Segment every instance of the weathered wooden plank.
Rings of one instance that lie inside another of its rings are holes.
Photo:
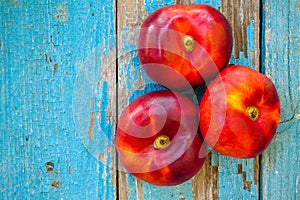
[[[110,1],[75,2],[70,0],[62,2],[54,1],[36,2],[32,4],[22,1],[0,1],[0,85],[0,146],[0,199],[116,199],[259,199],[299,199],[299,150],[296,146],[299,142],[299,20],[299,2],[286,0],[281,2],[273,0],[263,1],[263,40],[262,56],[263,66],[259,65],[259,2],[193,0],[161,1],[117,1],[117,7]],[[137,180],[127,173],[114,171],[115,161],[113,145],[117,106],[119,113],[130,102],[143,93],[161,88],[146,77],[140,69],[136,51],[136,41],[137,29],[145,17],[158,8],[175,2],[184,4],[199,3],[207,3],[221,10],[233,25],[235,43],[231,63],[248,65],[256,69],[261,68],[274,82],[279,92],[282,110],[281,122],[275,139],[262,158],[261,167],[258,158],[245,160],[231,159],[211,152],[202,170],[190,181],[176,187],[156,187]],[[114,29],[117,27],[118,63],[116,59]],[[116,87],[117,78],[119,88]]]
[[[127,0],[129,1],[118,1],[118,12],[117,16],[118,24],[118,45],[119,71],[118,84],[119,88],[118,101],[119,115],[125,106],[140,95],[150,91],[162,89],[160,86],[154,83],[145,75],[140,66],[137,56],[137,49],[136,42],[138,31],[143,20],[147,17],[149,13],[157,9],[157,8],[172,4],[173,2],[164,1],[158,2]],[[189,182],[176,187],[159,187],[151,185],[136,179],[131,175],[120,169],[119,174],[119,199],[184,199],[182,198],[190,199],[192,198],[191,187],[191,183]]]
[[[300,111],[300,70],[299,57],[300,51],[299,42],[300,14],[299,16],[300,5],[300,1],[286,0],[282,1],[268,0],[263,2],[263,17],[262,48],[262,68],[265,74],[274,82],[279,94],[281,105],[281,117],[279,126],[274,140],[268,149],[264,154],[262,158],[261,180],[261,199],[289,199],[293,200],[300,199],[299,187],[299,181],[300,163],[299,158],[300,152],[299,148],[300,138],[300,119],[299,115]]]
[[[260,1],[240,1],[226,0],[222,0],[222,4],[220,10],[226,17],[231,25],[234,41],[233,58],[240,64],[248,65],[257,70],[259,70],[260,64]]]
[[[260,68],[260,5],[259,1],[243,1],[223,0],[221,10],[229,21],[231,23],[234,41],[233,57],[231,63],[244,65],[259,70]],[[223,163],[224,170],[228,172],[223,174],[225,176],[220,178],[221,185],[219,191],[220,192],[219,199],[233,199],[237,198],[244,199],[259,199],[259,183],[258,179],[259,175],[259,157],[251,159],[233,159],[220,156],[218,159],[219,164]],[[237,176],[237,187],[228,186],[231,184],[235,185],[234,181]],[[221,191],[223,187],[225,191]],[[222,169],[218,168],[221,172]]]
[[[78,1],[41,1],[29,2],[17,1],[1,1],[0,5],[1,13],[0,32],[1,54],[0,66],[1,98],[0,102],[1,114],[0,119],[1,129],[0,199],[116,199],[115,174],[108,165],[112,164],[113,155],[107,152],[107,147],[112,146],[112,134],[111,114],[104,114],[108,109],[115,92],[111,82],[115,80],[115,76],[110,80],[101,69],[108,55],[113,54],[115,46],[114,29],[114,1],[108,1],[103,2],[97,1],[84,2]],[[93,143],[92,137],[97,138],[99,125],[105,125],[105,143],[101,143],[99,149],[105,162],[100,162],[87,145],[87,137],[90,141],[89,145]],[[80,94],[78,90],[82,90],[81,103],[77,102]],[[85,114],[80,118],[72,118],[79,113]],[[85,78],[91,78],[89,83],[84,82]],[[91,74],[94,76],[84,77]]]
[[[119,44],[118,42],[119,50],[119,74],[118,83],[119,87],[118,104],[120,113],[125,106],[141,94],[151,91],[160,89],[161,87],[149,80],[142,70],[138,61],[136,47],[137,38],[136,37],[143,19],[151,12],[152,12],[158,8],[175,3],[168,1],[155,2],[145,1],[135,1],[130,0],[126,1],[118,1],[118,13],[117,17],[118,21],[118,34]],[[182,185],[175,187],[159,187],[151,185],[136,179],[128,173],[120,171],[119,176],[119,199],[185,199],[192,199],[191,186],[191,182],[188,182]]]
[[[249,159],[235,159],[220,155],[212,151],[211,158],[206,161],[208,162],[193,180],[194,199],[258,199],[259,191],[259,183],[258,179],[259,175],[259,158]],[[223,0],[218,4],[214,4],[214,7],[218,8],[225,16],[231,24],[234,42],[234,47],[230,64],[238,64],[245,65],[258,70],[260,65],[259,57],[260,53],[259,37],[260,33],[259,27],[260,21],[259,2],[251,1],[243,1]]]
[[[125,106],[138,96],[149,91],[156,90],[160,87],[148,79],[140,68],[136,50],[136,37],[138,33],[138,29],[144,18],[158,8],[167,5],[175,3],[180,3],[188,5],[194,3],[206,3],[220,9],[229,20],[233,28],[235,38],[234,43],[236,47],[232,56],[231,63],[242,64],[250,66],[259,70],[259,2],[253,2],[248,3],[229,1],[192,1],[189,0],[185,1],[166,2],[162,1],[158,2],[127,0],[129,1],[118,1],[118,13],[117,18],[118,22],[119,56],[119,94],[118,98],[119,114]],[[153,186],[136,179],[127,173],[119,172],[119,198],[122,199],[193,199],[234,199],[238,198],[245,199],[258,199],[258,177],[259,171],[258,158],[245,160],[233,159],[222,156],[213,152],[209,156],[205,165],[193,179],[181,185],[174,187],[159,187]]]

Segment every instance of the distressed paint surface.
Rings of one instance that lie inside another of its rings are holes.
[[[282,1],[272,0],[262,1],[262,6],[257,2],[251,2],[227,0],[176,0],[172,1],[136,0],[115,1],[111,0],[83,2],[79,1],[41,1],[33,3],[15,0],[0,2],[0,144],[0,199],[145,199],[174,199],[179,200],[204,199],[299,199],[299,143],[300,115],[299,94],[300,90],[299,41],[299,1],[287,0]],[[117,118],[123,108],[143,93],[163,88],[149,80],[142,71],[137,57],[136,38],[141,21],[159,7],[170,5],[175,3],[189,4],[196,3],[205,3],[217,8],[229,19],[234,31],[234,49],[230,63],[247,65],[264,73],[272,79],[278,89],[282,108],[281,122],[274,140],[263,156],[252,159],[233,159],[211,152],[202,170],[190,181],[175,187],[157,187],[136,179],[125,171],[117,160],[114,145],[114,137]]]
[[[132,0],[125,3],[127,4],[119,4],[118,11],[120,18],[118,17],[119,22],[118,31],[122,36],[119,40],[119,65],[119,91],[120,97],[118,98],[119,114],[125,106],[140,95],[150,91],[158,90],[160,87],[147,78],[141,69],[137,56],[136,49],[136,40],[132,40],[130,36],[130,32],[134,32],[135,38],[138,31],[135,30],[141,25],[142,20],[158,8],[176,3],[182,3],[187,5],[193,3],[206,3],[220,9],[231,21],[232,26],[243,27],[246,32],[240,32],[233,29],[238,36],[235,41],[236,52],[245,50],[237,55],[233,53],[231,63],[247,65],[257,69],[260,67],[254,65],[259,63],[259,56],[254,57],[253,52],[258,52],[258,28],[259,24],[258,17],[253,14],[253,5],[256,5],[255,10],[259,11],[259,5],[252,3],[252,7],[248,5],[244,21],[239,19],[239,24],[235,24],[238,14],[243,11],[241,7],[237,7],[235,11],[231,11],[234,3],[229,1],[219,2],[221,1],[178,1],[174,2],[168,1],[144,1],[144,4],[139,1]],[[178,199],[182,198],[189,199],[211,199],[215,198],[224,199],[233,199],[237,198],[246,199],[257,199],[259,190],[258,186],[258,182],[255,178],[258,172],[257,159],[250,159],[246,160],[232,159],[217,154],[213,152],[211,156],[211,163],[207,163],[205,166],[194,179],[175,187],[168,187],[160,188],[135,179],[129,173],[120,172],[119,189],[120,199]],[[245,37],[248,42],[240,44],[238,39],[242,40]],[[208,185],[207,180],[214,176],[214,180]],[[139,83],[139,87],[134,87]],[[213,188],[218,188],[216,192]],[[202,189],[206,186],[207,190]]]
[[[291,0],[283,1],[268,0],[263,2],[263,14],[262,63],[264,73],[271,78],[278,90],[281,103],[281,115],[280,124],[275,137],[270,146],[262,157],[262,165],[260,181],[261,181],[261,199],[300,199],[300,187],[299,183],[300,163],[299,159],[300,153],[299,145],[300,141],[300,122],[299,118],[300,102],[300,66],[299,62],[300,48],[299,44],[300,16],[300,1],[295,1]]]
[[[152,12],[160,7],[170,5],[174,3],[170,1],[145,1],[141,3],[143,1],[133,1],[128,0],[126,3],[119,2],[118,7],[118,35],[119,47],[118,51],[119,65],[118,82],[119,92],[118,105],[119,115],[125,107],[137,97],[148,92],[158,90],[163,88],[149,79],[142,70],[137,55],[136,34],[138,34],[139,28],[143,20]],[[185,183],[179,186],[173,187],[162,187],[154,186],[136,179],[120,167],[119,176],[119,198],[122,199],[167,199],[192,199],[191,185],[191,181]],[[134,35],[130,35],[133,31]]]
[[[234,47],[231,59],[228,63],[232,64],[236,64],[248,66],[255,69],[260,69],[257,65],[259,62],[259,51],[257,43],[258,43],[259,27],[259,6],[256,2],[244,3],[244,1],[235,1],[223,0],[217,8],[219,7],[221,12],[225,15],[231,25],[234,38]],[[219,199],[225,200],[230,199],[258,199],[259,189],[259,185],[256,180],[257,174],[257,158],[249,159],[234,159],[212,152],[211,165],[218,175],[218,182],[214,182],[213,188],[218,186],[218,191],[202,199],[215,199],[215,195]],[[204,176],[204,179],[208,179],[209,177]],[[207,195],[207,194],[204,190],[204,194]],[[213,174],[209,175],[213,177]]]
[[[0,66],[1,70],[0,79],[1,86],[0,117],[1,136],[0,141],[1,149],[0,180],[0,199],[114,199],[116,190],[115,183],[115,173],[89,152],[78,132],[78,124],[74,121],[73,98],[74,86],[83,63],[93,50],[104,42],[106,47],[101,54],[107,55],[111,48],[115,48],[114,38],[110,39],[106,36],[110,35],[114,36],[114,13],[110,13],[114,8],[112,1],[100,2],[92,1],[88,3],[69,1],[43,1],[29,2],[17,1],[1,1],[0,6],[1,12],[0,33],[1,43]],[[93,107],[90,103],[93,96],[82,95],[82,103],[88,105],[88,111]],[[106,129],[106,133],[111,137],[112,127]],[[107,164],[113,159],[107,154]],[[110,144],[101,144],[103,149]],[[91,112],[97,110],[95,105]],[[103,104],[107,103],[104,97]]]

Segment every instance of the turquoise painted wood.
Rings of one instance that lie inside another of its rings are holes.
[[[300,187],[299,183],[300,165],[300,151],[299,147],[300,141],[300,64],[299,60],[300,48],[299,44],[300,26],[300,15],[299,11],[300,7],[299,1],[288,0],[290,1],[263,1],[263,17],[262,56],[263,72],[272,79],[278,90],[281,103],[281,121],[275,138],[266,152],[262,155],[261,184],[261,195],[262,199],[300,199]]]
[[[242,159],[233,159],[213,153],[212,158],[212,165],[218,166],[219,174],[219,189],[218,193],[219,199],[259,199],[259,187],[255,184],[254,175],[254,159],[240,160]],[[128,99],[127,101],[123,99],[123,95],[120,96],[120,106],[124,100],[126,105],[142,94],[160,89],[163,89],[151,81],[147,77],[141,70],[136,52],[136,45],[125,45],[132,43],[130,39],[126,40],[125,36],[125,42],[123,42],[120,51],[124,54],[130,55],[125,59],[121,58],[119,85],[121,92],[126,89],[128,95]],[[157,187],[144,182],[140,183],[131,175],[127,174],[126,180],[129,190],[128,194],[125,198],[132,199],[137,199],[141,198],[148,199],[179,199],[183,198],[188,199],[193,199],[193,179],[175,187]],[[252,63],[251,51],[254,51],[254,28],[253,23],[250,23],[250,27],[248,27],[248,54],[246,59],[243,53],[240,54],[240,59],[234,59],[232,55],[231,63],[247,65],[255,68]],[[144,9],[149,14],[161,7],[168,5],[174,4],[174,2],[166,1],[145,1]],[[206,3],[216,8],[220,8],[222,1],[206,1],[198,0],[193,3]],[[244,189],[243,182],[248,181],[253,183],[249,189]],[[246,173],[246,180],[244,180],[242,173],[239,173],[239,166],[242,165],[243,167],[242,171]],[[126,29],[124,30],[120,30],[124,36],[129,34],[131,30]],[[141,89],[136,89],[136,84],[142,85]],[[203,197],[195,197],[195,199],[203,199]]]
[[[114,26],[114,1],[92,1],[88,2],[76,1],[17,1],[0,1],[0,8],[1,15],[0,24],[0,42],[1,46],[0,61],[0,79],[1,89],[0,112],[0,143],[1,147],[0,170],[0,199],[112,199],[116,198],[115,176],[107,166],[112,160],[112,156],[107,154],[105,158],[106,163],[99,162],[94,154],[90,153],[81,129],[88,129],[81,126],[80,120],[90,119],[90,114],[99,108],[95,105],[91,105],[91,100],[97,92],[93,91],[89,84],[85,83],[86,87],[81,97],[82,101],[81,107],[76,108],[73,104],[78,98],[75,87],[82,79],[83,67],[93,67],[93,74],[97,74],[96,65],[85,66],[86,61],[97,47],[101,45],[105,47],[98,53],[105,56],[111,49],[115,49]],[[102,151],[110,145],[112,136],[112,126],[107,125],[106,130],[108,143],[101,143]],[[83,113],[82,118],[77,118],[76,112]],[[108,103],[106,97],[102,99],[104,105]],[[93,61],[100,62],[100,58]],[[97,63],[97,67],[102,66]]]
[[[13,0],[0,2],[0,176],[0,199],[143,199],[147,200],[154,199],[204,199],[200,196],[195,197],[194,188],[196,183],[192,180],[175,187],[156,187],[138,180],[129,174],[125,174],[125,182],[117,171],[116,154],[114,150],[114,133],[118,115],[125,106],[141,94],[162,88],[146,77],[140,67],[136,52],[136,44],[131,33],[141,22],[134,19],[120,26],[119,7],[131,7],[123,1],[106,0],[102,1],[91,0],[87,2],[70,0],[40,1]],[[281,122],[274,140],[265,153],[261,156],[259,170],[259,181],[255,180],[257,167],[254,159],[241,160],[228,158],[213,152],[211,165],[218,167],[218,199],[288,199],[295,200],[300,199],[299,190],[299,147],[300,113],[299,31],[299,2],[292,0],[269,0],[262,2],[261,67],[261,72],[270,77],[277,87],[281,101],[282,113]],[[248,52],[246,56],[241,52],[238,60],[232,56],[231,63],[242,64],[255,68],[253,61],[255,22],[251,21],[247,30]],[[145,0],[136,2],[141,12],[133,16],[142,18],[162,6],[174,4],[175,1],[159,0],[161,1]],[[219,9],[225,1],[197,0],[192,3],[206,3]],[[246,180],[250,183],[250,188],[245,189],[243,185]],[[138,22],[133,26],[129,22]],[[119,188],[126,187],[126,192]]]

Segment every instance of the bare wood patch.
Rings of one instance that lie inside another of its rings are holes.
[[[61,22],[66,22],[66,21],[69,16],[68,12],[67,14],[66,4],[65,3],[61,3],[63,4],[59,5],[57,9],[59,11],[55,14],[55,18],[59,19]]]
[[[237,59],[239,58],[241,51],[246,59],[250,53],[252,60],[252,65],[259,69],[260,63],[260,49],[259,51],[260,46],[259,41],[260,43],[260,8],[259,1],[244,1],[222,0],[222,5],[220,10],[225,16],[229,22],[232,28],[233,37],[234,41],[234,58]],[[251,20],[254,25],[254,41],[248,41],[248,34],[247,30],[250,25]],[[249,52],[248,44],[254,42],[254,50]]]
[[[68,169],[68,174],[71,175],[72,173],[72,169],[70,165]]]
[[[56,176],[54,176],[54,179],[51,185],[53,187],[58,188],[61,184],[62,186],[62,181],[57,181]]]
[[[259,186],[260,179],[259,181],[260,177],[260,163],[259,156],[258,156],[253,159],[254,165],[254,184],[257,185],[258,189],[259,191],[259,188],[260,184]]]
[[[177,4],[190,5],[191,5],[195,2],[192,0],[175,0],[175,3]]]
[[[142,200],[144,200],[143,189],[141,180],[138,180],[137,178],[137,196],[138,194],[137,199]]]
[[[54,163],[52,162],[46,162],[45,165],[47,172],[48,173],[52,173],[54,170]]]
[[[91,105],[90,114],[90,118],[88,132],[88,138],[91,140],[95,139],[94,138],[94,127],[95,119],[93,110],[94,106],[94,98],[91,98]]]
[[[119,193],[119,199],[120,199],[128,200],[129,190],[130,192],[130,187],[127,182],[126,178],[127,176],[126,177],[126,172],[122,171],[118,171],[119,178],[118,183],[119,183],[118,187]]]
[[[61,181],[55,181],[53,182],[52,182],[51,186],[54,187],[58,188],[62,183]]]
[[[117,51],[118,53],[118,64],[119,68],[118,79],[118,95],[117,99],[118,107],[118,111],[117,116],[119,117],[122,111],[128,104],[128,100],[132,93],[127,87],[127,83],[131,76],[125,71],[131,71],[126,68],[131,67],[130,62],[131,55],[130,55],[129,51],[134,51],[134,49],[126,49],[126,43],[137,44],[137,35],[139,34],[139,30],[144,19],[147,17],[148,13],[144,8],[144,0],[125,0],[118,4],[117,5],[117,33],[118,37],[117,41],[118,47]],[[120,160],[118,160],[118,189],[119,199],[127,200],[130,190],[130,186],[127,182],[127,175],[122,164]],[[141,182],[135,179],[137,181],[137,185],[136,192],[139,197],[143,199],[143,193],[142,186]],[[134,86],[138,87],[145,84],[142,84],[143,80],[134,80]],[[126,72],[122,75],[121,71]],[[132,65],[132,70],[135,68]],[[137,72],[132,71],[132,74]]]
[[[124,48],[124,42],[129,41],[131,41],[131,43],[136,43],[136,35],[144,19],[147,17],[148,13],[144,8],[144,1],[139,0],[137,1],[130,0],[126,0],[119,4],[118,3],[117,11],[118,9],[118,14],[117,18],[119,19],[118,22],[117,26],[118,34],[120,37],[118,37],[118,45],[120,49]],[[126,31],[125,39],[122,34],[126,29]],[[134,38],[134,40],[131,39]]]
[[[116,53],[116,49],[112,49],[107,56],[101,55],[102,67],[100,77],[101,78],[99,82],[98,81],[98,86],[99,88],[103,88],[104,81],[107,85],[107,98],[108,103],[107,107],[105,111],[106,115],[107,124],[110,123],[112,124],[113,131],[112,135],[116,135],[114,133],[116,125],[116,103],[117,99],[116,94],[116,67],[117,65],[116,60],[117,62]],[[102,103],[100,100],[98,103],[97,101],[97,106],[102,109]],[[98,114],[99,121],[101,120],[99,115]]]
[[[218,170],[218,166],[212,166],[211,163],[212,155],[213,154],[209,153],[203,166],[201,169],[192,180],[192,186],[193,198],[196,199],[202,200],[211,199],[216,199],[218,198],[219,184]]]
[[[57,70],[57,65],[58,64],[54,63],[53,68],[53,74],[56,74]]]
[[[248,190],[250,191],[251,189],[252,181],[248,181],[247,179],[247,175],[245,171],[243,171],[243,169],[242,164],[238,164],[238,174],[241,174],[242,176],[243,185],[243,189]]]

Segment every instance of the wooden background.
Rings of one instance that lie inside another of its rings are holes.
[[[34,1],[2,0],[0,4],[0,115],[0,199],[110,199],[127,200],[142,199],[146,200],[171,199],[181,200],[200,199],[248,199],[293,200],[300,199],[299,188],[300,154],[299,150],[300,116],[300,75],[299,52],[300,0],[272,0],[254,1],[232,0],[108,0],[97,1],[57,0]],[[137,57],[136,42],[139,27],[144,19],[157,8],[175,3],[189,4],[196,3],[206,3],[218,9],[225,15],[232,25],[234,40],[234,49],[230,63],[243,64],[256,69],[267,75],[275,84],[280,96],[282,112],[280,124],[274,139],[264,154],[256,158],[243,160],[230,158],[211,152],[203,168],[192,180],[175,187],[156,187],[136,179],[122,170],[117,159],[114,144],[115,128],[118,116],[124,107],[138,96],[146,92],[161,88],[149,80],[142,71]]]

